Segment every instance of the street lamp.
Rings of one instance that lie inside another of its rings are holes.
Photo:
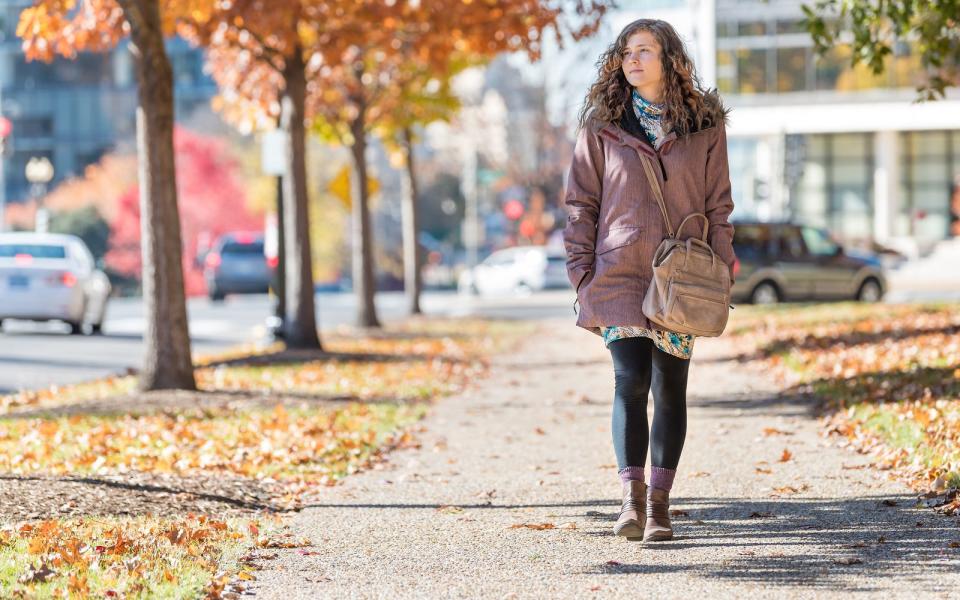
[[[48,227],[48,217],[46,209],[42,207],[42,202],[47,190],[47,186],[54,176],[54,166],[47,157],[31,157],[26,165],[25,172],[26,179],[31,185],[30,189],[31,195],[37,204],[35,223],[35,231],[40,232],[46,232]]]

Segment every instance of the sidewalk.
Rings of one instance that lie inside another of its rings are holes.
[[[960,538],[958,520],[913,507],[913,494],[905,487],[863,467],[867,458],[829,444],[808,412],[809,400],[777,396],[777,384],[754,366],[725,359],[732,350],[725,339],[698,339],[688,392],[689,430],[673,494],[675,540],[652,546],[611,535],[621,498],[609,430],[613,375],[610,358],[599,337],[574,327],[571,318],[546,322],[541,336],[527,339],[517,353],[494,358],[491,375],[465,394],[440,401],[423,423],[422,448],[396,451],[385,468],[352,475],[342,485],[326,489],[293,519],[294,535],[311,539],[314,547],[258,551],[277,558],[263,560],[252,589],[259,598],[597,598],[686,597],[709,594],[712,598],[809,598],[859,596],[949,598],[960,588],[960,550],[948,546]],[[555,528],[538,529],[510,526],[546,523]]]

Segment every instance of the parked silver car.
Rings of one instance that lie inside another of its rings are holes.
[[[35,321],[59,320],[68,324],[72,334],[81,334],[86,323],[94,334],[101,332],[111,286],[107,276],[95,267],[94,260],[89,250],[81,239],[75,235],[23,232],[0,233],[0,327],[6,319],[21,319]]]
[[[562,251],[552,250],[545,246],[518,246],[498,250],[492,253],[473,269],[464,270],[460,275],[458,281],[458,289],[460,293],[477,293],[481,295],[502,295],[515,294],[524,295],[544,289],[569,287],[565,266],[566,256]]]
[[[738,273],[731,291],[732,299],[759,304],[766,304],[790,300],[830,300],[853,299],[864,301],[877,301],[882,298],[887,286],[880,260],[875,254],[848,250],[834,239],[826,229],[793,223],[771,223],[751,221],[734,221],[734,250],[738,260]]]

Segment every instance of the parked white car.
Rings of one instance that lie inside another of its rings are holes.
[[[474,268],[465,270],[460,275],[458,281],[458,292],[463,293],[475,293],[485,296],[517,294],[524,295],[544,289],[569,287],[565,266],[566,256],[561,252],[549,249],[545,246],[518,246],[495,251]]]
[[[72,334],[80,334],[87,323],[94,334],[101,331],[111,286],[106,275],[95,267],[93,256],[82,240],[75,235],[23,232],[0,233],[0,327],[5,319],[20,319],[36,321],[60,320],[68,324]]]

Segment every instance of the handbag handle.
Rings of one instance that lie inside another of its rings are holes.
[[[658,203],[670,237],[675,239],[689,218],[700,217],[705,221],[701,238],[703,242],[707,241],[709,226],[709,220],[704,213],[693,213],[684,218],[676,232],[672,228],[664,202],[661,188],[653,170],[649,157],[643,154],[638,152],[645,172]]]
[[[709,225],[709,220],[704,213],[692,213],[683,219],[677,231],[678,233],[681,232],[683,227],[687,221],[691,218],[695,217],[699,217],[703,218],[705,222],[702,235],[700,239],[704,242],[707,242],[707,238]]]

